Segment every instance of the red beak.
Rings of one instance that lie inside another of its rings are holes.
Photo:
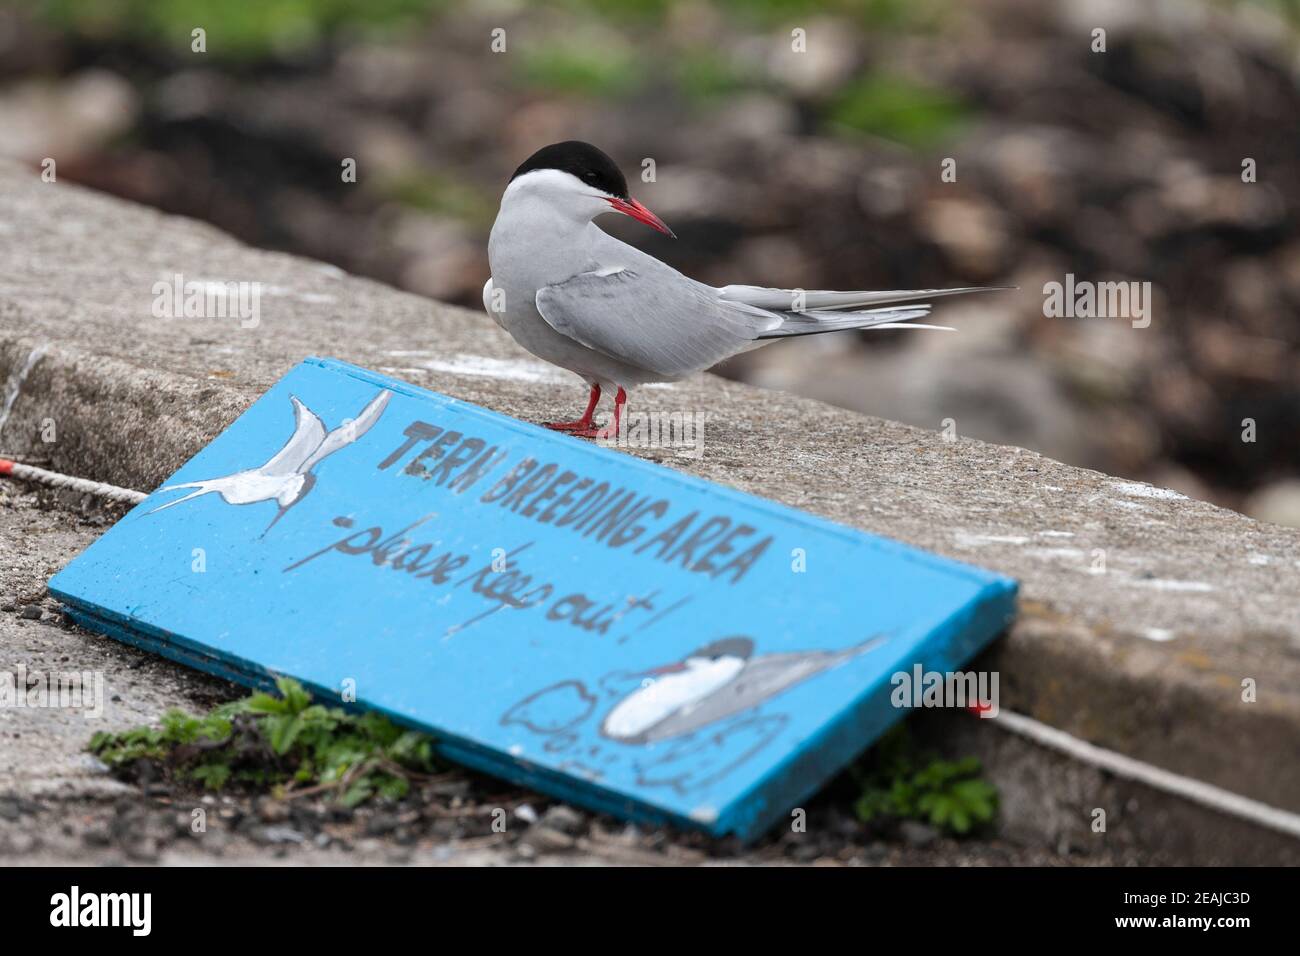
[[[656,215],[638,201],[634,199],[607,198],[606,200],[613,209],[649,226],[671,237],[677,238],[671,229]]]

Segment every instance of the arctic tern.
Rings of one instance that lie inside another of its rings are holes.
[[[593,438],[615,438],[628,388],[648,383],[677,381],[736,354],[786,337],[864,328],[942,328],[912,322],[929,314],[928,299],[988,289],[970,288],[880,291],[807,291],[747,285],[710,286],[696,281],[651,256],[605,233],[592,222],[598,215],[617,211],[672,237],[666,223],[630,195],[625,178],[613,160],[591,144],[571,140],[542,148],[516,169],[505,191],[488,242],[491,276],[482,290],[485,307],[494,320],[530,353],[580,376],[590,387],[587,409],[576,421],[547,423],[547,427]],[[614,413],[605,429],[597,428],[592,419],[603,393],[615,392]]]

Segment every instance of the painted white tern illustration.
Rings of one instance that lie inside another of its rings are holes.
[[[688,654],[683,660],[644,672],[642,685],[623,698],[604,718],[600,730],[605,737],[625,743],[642,744],[679,736],[753,707],[796,684],[879,646],[885,639],[878,636],[841,651],[806,651],[753,656],[753,642],[749,637],[737,636],[715,641]]]
[[[323,459],[359,439],[377,422],[387,405],[391,392],[383,390],[371,400],[357,416],[327,433],[322,420],[295,396],[291,396],[295,419],[295,430],[285,445],[262,466],[221,477],[166,486],[158,491],[196,489],[190,493],[153,509],[149,514],[170,508],[209,493],[218,493],[227,504],[242,505],[274,500],[280,508],[263,535],[295,504],[302,500],[315,484],[316,478],[311,472]]]

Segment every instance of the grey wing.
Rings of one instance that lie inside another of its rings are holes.
[[[654,741],[687,733],[762,704],[786,689],[881,645],[885,638],[875,636],[855,646],[839,651],[806,651],[763,655],[752,659],[735,679],[692,707],[684,708],[654,725],[647,734],[647,740]]]
[[[763,656],[751,661],[734,680],[718,689],[696,704],[682,708],[652,726],[646,734],[646,739],[650,742],[686,734],[757,706],[789,687],[804,680],[837,663],[841,659],[832,654],[812,652]]]
[[[627,364],[671,378],[702,370],[753,345],[759,337],[781,325],[782,317],[745,303],[721,301],[716,289],[690,279],[661,264],[644,263],[636,269],[585,272],[537,291],[536,309],[552,328],[585,346],[618,359]]]
[[[832,310],[903,303],[980,292],[1011,291],[1005,287],[971,287],[940,289],[864,291],[797,290],[741,285],[729,285],[718,289],[719,296],[725,300],[743,302],[774,311],[789,311],[796,296],[802,300],[804,309]]]
[[[259,470],[268,475],[289,475],[295,473],[320,445],[325,437],[325,428],[320,419],[295,396],[291,396],[295,417],[295,430],[283,448]]]
[[[327,456],[362,437],[379,419],[391,396],[390,391],[384,390],[374,397],[356,418],[330,431],[298,470],[302,473],[306,473]]]

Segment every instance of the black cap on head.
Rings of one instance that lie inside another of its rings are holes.
[[[622,173],[612,159],[598,148],[582,141],[567,141],[544,147],[536,152],[517,168],[510,181],[526,173],[537,170],[554,169],[569,173],[585,183],[612,195],[625,199],[629,198],[627,183]]]
[[[747,660],[753,651],[753,642],[750,638],[738,635],[718,640],[695,650],[688,657],[715,659],[724,656],[739,657]]]

